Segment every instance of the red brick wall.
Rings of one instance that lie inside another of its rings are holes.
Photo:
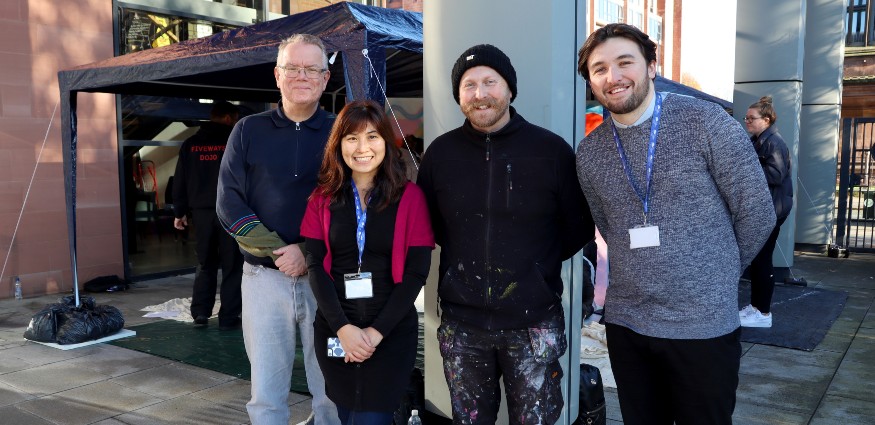
[[[12,284],[16,275],[21,276],[25,296],[69,291],[73,288],[68,243],[61,149],[60,112],[57,76],[58,70],[112,57],[112,2],[104,0],[83,0],[61,3],[54,0],[5,0],[0,3],[0,147],[0,262],[9,259],[0,282],[0,298],[12,297]],[[98,275],[123,274],[123,265],[118,185],[116,114],[113,94],[79,94],[78,227],[78,258],[80,283]],[[14,242],[12,237],[38,157],[39,163]],[[40,151],[44,138],[47,142],[40,158]]]

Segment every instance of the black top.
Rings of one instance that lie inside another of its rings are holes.
[[[223,227],[236,238],[247,235],[256,227],[263,226],[269,231],[274,231],[285,244],[298,243],[303,241],[299,233],[308,198],[316,185],[325,145],[336,116],[320,109],[304,122],[295,122],[285,117],[281,101],[276,109],[245,117],[238,121],[229,137],[219,174],[216,211]],[[258,257],[244,250],[244,260],[251,264],[272,267],[274,262],[269,256]]]
[[[326,382],[326,393],[332,401],[348,409],[368,411],[392,411],[396,409],[407,386],[415,357],[418,331],[417,314],[413,305],[425,281],[430,264],[431,247],[410,247],[406,258],[404,276],[401,283],[395,284],[391,276],[391,253],[398,202],[381,211],[368,207],[365,231],[365,248],[362,258],[362,272],[372,272],[373,298],[346,300],[343,274],[358,272],[358,250],[355,239],[356,223],[355,207],[350,193],[343,204],[332,204],[329,234],[332,256],[331,281],[323,267],[326,247],[323,241],[307,238],[307,258],[311,284],[318,308],[314,324],[316,353]],[[336,336],[337,330],[347,324],[352,324],[361,328],[372,326],[383,335],[383,339],[370,359],[360,363],[344,363],[343,358],[327,358],[327,338]]]
[[[180,149],[173,181],[173,187],[165,188],[172,193],[175,217],[180,218],[187,214],[192,209],[215,209],[218,178],[220,165],[232,127],[224,124],[213,122],[205,122],[200,128],[196,134],[188,138],[182,145]]]
[[[561,317],[563,285],[560,274],[562,260],[570,257],[594,236],[594,226],[587,202],[578,183],[574,155],[570,145],[557,135],[526,121],[510,107],[511,120],[502,128],[488,134],[477,130],[466,120],[463,126],[436,138],[424,155],[417,182],[422,189],[428,203],[436,241],[441,247],[439,295],[443,317],[487,330],[524,329],[542,321]]]

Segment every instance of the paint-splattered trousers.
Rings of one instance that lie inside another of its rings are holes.
[[[509,424],[554,424],[560,416],[564,404],[561,392],[561,382],[563,373],[558,360],[567,347],[562,316],[527,329],[490,331],[480,329],[444,318],[438,330],[438,340],[451,399],[454,424],[495,424],[501,400],[499,379],[503,377],[507,395]]]

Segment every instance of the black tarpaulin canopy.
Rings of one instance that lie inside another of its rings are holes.
[[[658,75],[654,80],[654,86],[656,91],[673,93],[693,97],[712,102],[719,105],[725,110],[731,114],[733,107],[732,103],[715,96],[713,96],[693,88]]]
[[[422,97],[422,13],[368,6],[349,2],[341,2],[327,7],[171,45],[142,51],[60,71],[58,75],[61,98],[62,135],[68,228],[74,288],[78,296],[78,281],[76,251],[76,198],[77,92],[88,92],[274,102],[281,98],[273,76],[279,42],[294,33],[309,33],[320,37],[329,53],[339,52],[325,96],[342,94],[347,100],[367,98],[383,101],[382,85],[389,97]]]

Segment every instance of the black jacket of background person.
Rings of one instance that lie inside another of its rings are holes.
[[[511,121],[500,130],[487,134],[474,129],[469,122],[435,139],[424,155],[417,184],[421,186],[428,202],[436,241],[441,247],[438,294],[444,318],[487,330],[524,329],[541,321],[562,316],[561,297],[563,285],[560,275],[561,263],[594,237],[594,226],[588,206],[577,181],[574,155],[571,147],[558,135],[529,123],[510,107]]]
[[[777,220],[783,220],[787,218],[793,206],[793,181],[791,173],[791,165],[788,148],[780,134],[776,130],[774,126],[770,126],[756,137],[752,137],[752,141],[765,175],[776,212]]]
[[[188,138],[182,145],[179,152],[173,183],[173,205],[175,218],[181,218],[192,209],[215,209],[218,177],[221,162],[229,136],[233,127],[219,123],[211,122],[205,122],[200,128],[196,134]]]

